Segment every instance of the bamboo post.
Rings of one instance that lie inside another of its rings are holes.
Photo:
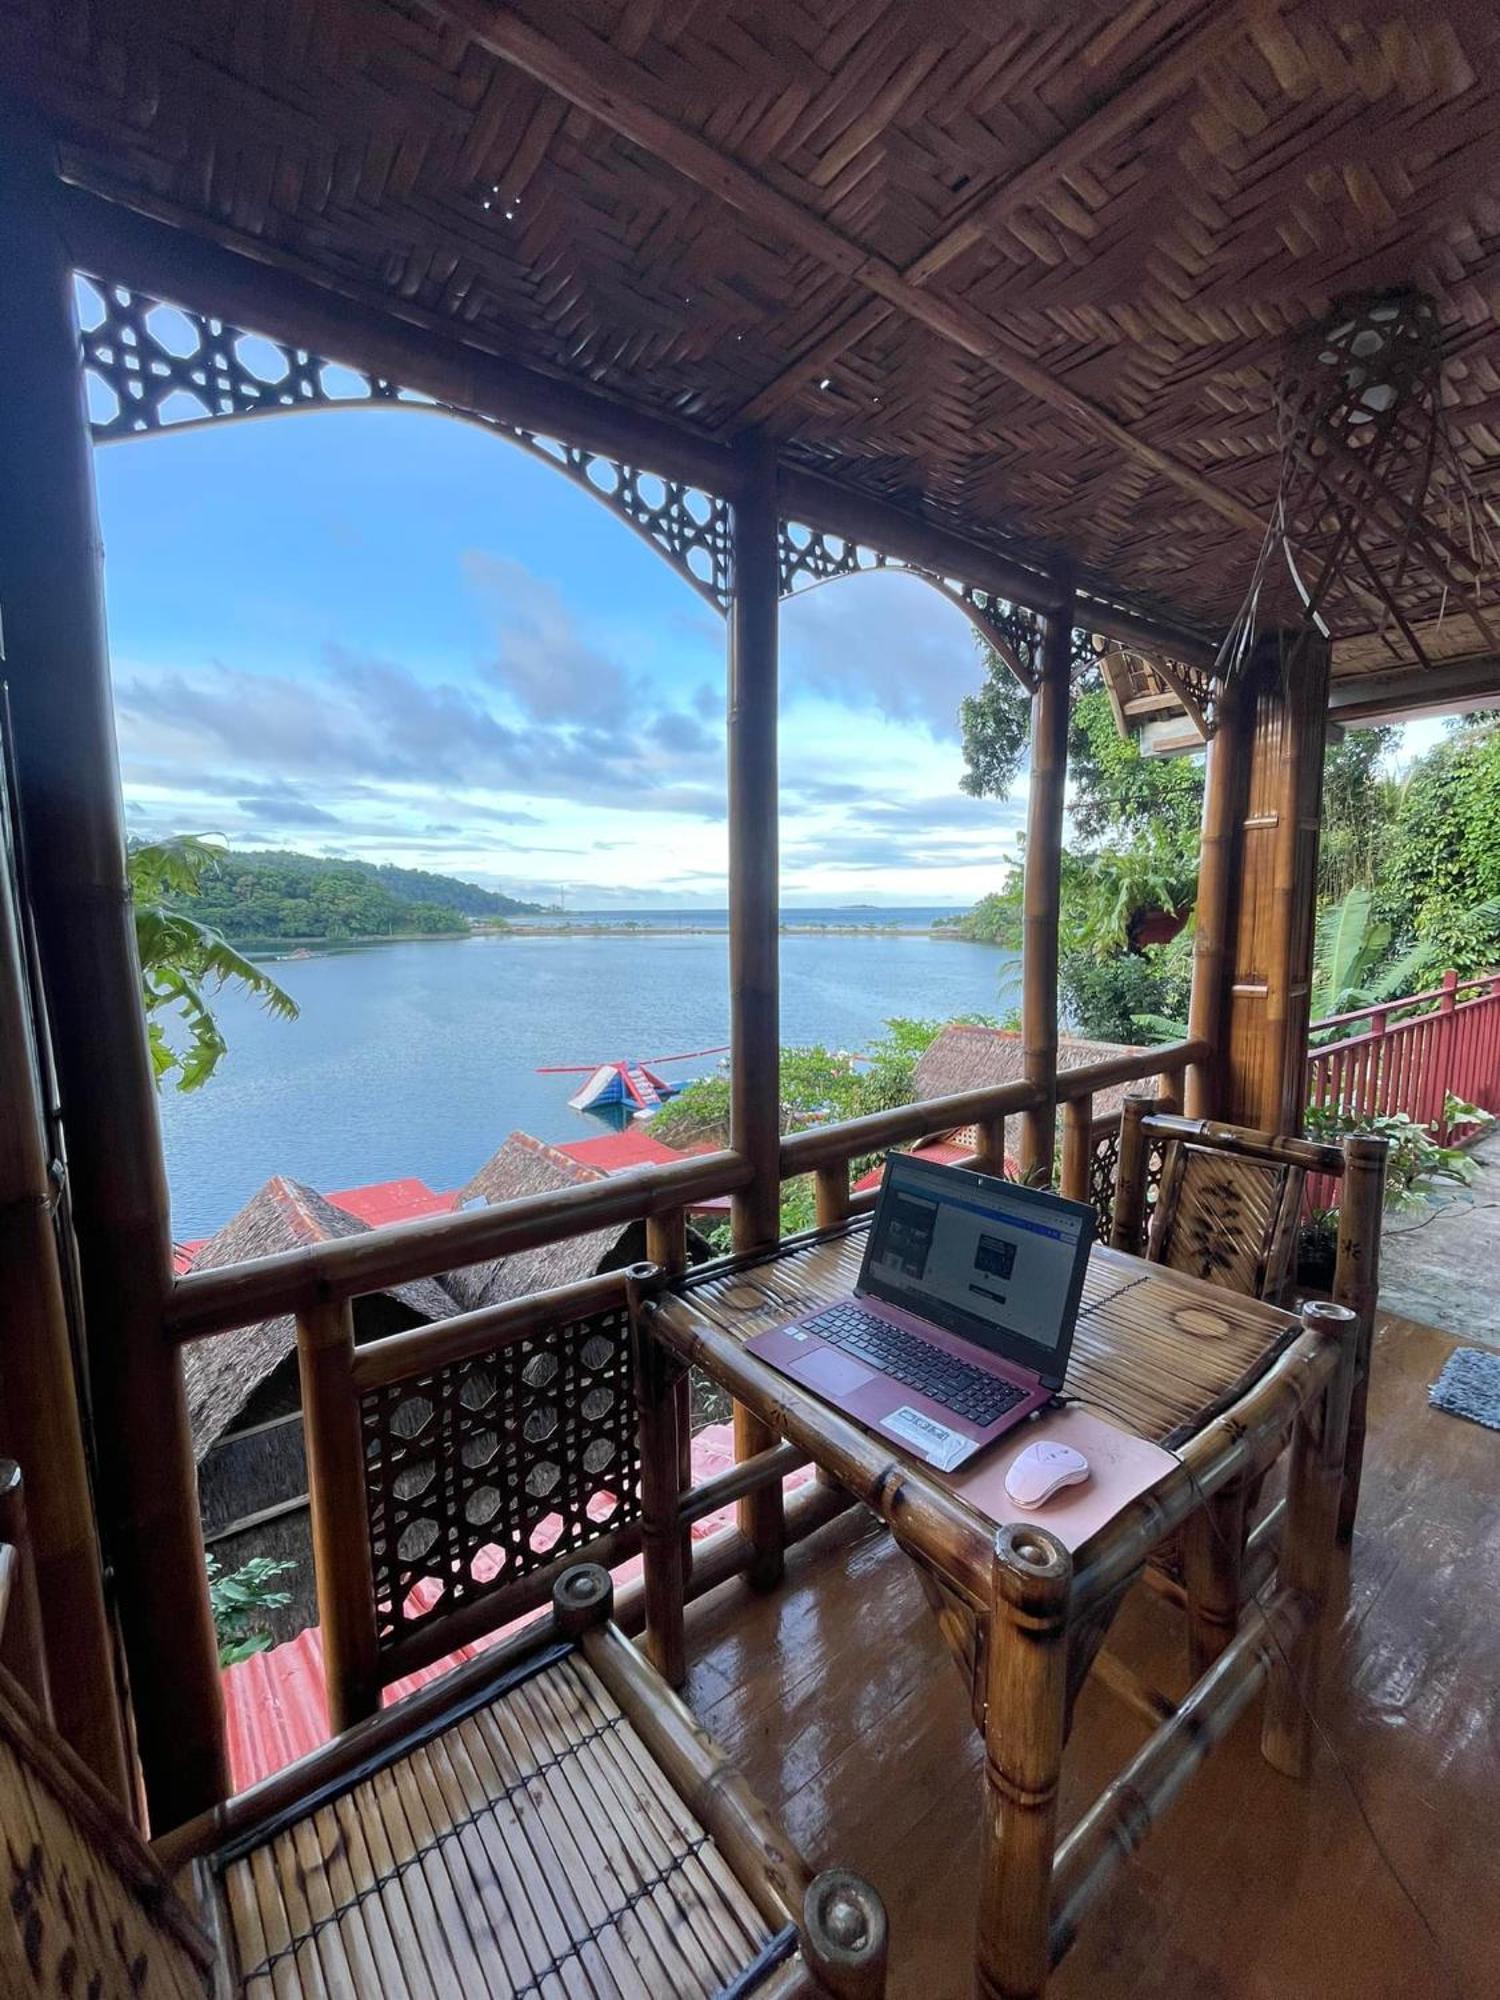
[[[55,1720],[44,1641],[32,1540],[28,1524],[26,1497],[20,1467],[11,1459],[0,1457],[0,1664],[13,1676],[45,1718]]]
[[[815,1214],[816,1226],[820,1229],[832,1228],[846,1220],[850,1211],[850,1181],[848,1163],[831,1165],[818,1169],[814,1176]]]
[[[1023,1179],[1051,1179],[1055,1150],[1058,979],[1057,964],[1062,842],[1070,697],[1070,666],[1073,594],[1069,587],[1058,610],[1045,619],[1039,676],[1031,707],[1031,765],[1023,891],[1022,1040],[1026,1080],[1046,1092],[1045,1103],[1022,1114],[1018,1165]]]
[[[7,302],[0,316],[0,376],[7,406],[0,430],[0,587],[15,725],[20,802],[42,974],[68,1150],[69,1187],[82,1281],[98,1474],[96,1502],[124,1638],[138,1748],[152,1825],[162,1831],[223,1798],[228,1784],[216,1647],[198,1524],[195,1470],[179,1361],[162,1328],[172,1273],[168,1206],[129,899],[100,572],[100,548],[69,257],[52,215],[57,192],[52,136],[16,104],[0,112],[0,260]]]
[[[641,1459],[641,1528],[647,1655],[669,1686],[680,1687],[686,1675],[684,1615],[685,1599],[684,1536],[679,1518],[680,1468],[676,1382],[686,1371],[660,1340],[653,1339],[643,1305],[643,1285],[652,1274],[649,1267],[632,1267],[626,1277],[635,1356]]]
[[[981,1170],[1003,1178],[1006,1168],[1006,1121],[1004,1115],[976,1121],[976,1163]]]
[[[1081,1202],[1088,1202],[1092,1153],[1093,1099],[1087,1096],[1069,1101],[1062,1106],[1063,1135],[1060,1191],[1067,1198]]]
[[[1340,1541],[1351,1541],[1357,1513],[1367,1424],[1367,1409],[1378,1298],[1380,1249],[1390,1142],[1373,1135],[1359,1133],[1343,1139],[1344,1168],[1333,1293],[1337,1303],[1353,1311],[1357,1322],[1354,1373],[1339,1516]]]
[[[1124,1099],[1121,1112],[1120,1142],[1109,1247],[1135,1255],[1142,1254],[1145,1216],[1146,1177],[1149,1148],[1141,1122],[1156,1111],[1155,1101],[1149,1097],[1131,1094]]]
[[[298,1359],[304,1417],[313,1550],[330,1724],[336,1735],[379,1709],[381,1688],[359,1404],[352,1372],[355,1348],[352,1307],[347,1300],[304,1309],[298,1316]]]
[[[1336,1539],[1356,1357],[1357,1325],[1355,1314],[1342,1306],[1315,1301],[1303,1307],[1304,1329],[1338,1342],[1338,1361],[1321,1393],[1310,1398],[1298,1414],[1292,1438],[1284,1532],[1279,1568],[1279,1583],[1303,1602],[1307,1616],[1302,1631],[1273,1666],[1267,1691],[1261,1750],[1269,1763],[1289,1777],[1304,1775],[1310,1754],[1311,1719]]]
[[[1216,729],[1208,750],[1200,853],[1188,1038],[1208,1043],[1211,1055],[1189,1067],[1184,1102],[1189,1116],[1213,1118],[1222,1114],[1227,978],[1233,928],[1240,830],[1245,808],[1247,743],[1242,692],[1236,683],[1221,688]]]
[[[41,1636],[56,1723],[63,1737],[124,1809],[133,1805],[133,1779],[126,1750],[87,1465],[48,1158],[37,1052],[33,1042],[19,918],[9,870],[0,856],[0,1228],[0,1296],[5,1300],[5,1330],[0,1342],[0,1448],[26,1469],[32,1559],[41,1609]],[[7,816],[0,789],[0,824]]]
[[[1182,1546],[1188,1617],[1188,1653],[1191,1680],[1196,1683],[1231,1644],[1238,1630],[1242,1603],[1248,1488],[1244,1478],[1237,1478],[1211,1496],[1183,1525]]]
[[[687,1271],[689,1263],[686,1209],[679,1209],[646,1219],[646,1254],[648,1260],[668,1279]],[[684,1494],[692,1487],[692,1388],[690,1370],[680,1370],[672,1384],[677,1442],[677,1482],[679,1494]],[[692,1535],[689,1527],[682,1532],[681,1541],[684,1584],[692,1572]]]
[[[1050,1897],[1066,1700],[1068,1620],[1073,1561],[1061,1542],[1046,1531],[1023,1523],[1000,1527],[994,1544],[992,1613],[988,1638],[985,1737],[986,1792],[982,1824],[976,1987],[980,2000],[1030,2000],[1044,1992],[1049,1964]]]
[[[778,512],[775,451],[771,440],[753,436],[741,447],[743,479],[733,507],[733,595],[730,613],[728,733],[731,1073],[730,1145],[753,1166],[752,1183],[733,1197],[733,1247],[741,1252],[777,1242],[780,1230],[778,720]],[[739,1503],[738,1522],[757,1553],[750,1577],[757,1588],[774,1587],[783,1570],[784,1512],[780,1490],[771,1487]],[[735,1405],[734,1424],[737,1457],[752,1457],[775,1442],[774,1434],[746,1408]]]

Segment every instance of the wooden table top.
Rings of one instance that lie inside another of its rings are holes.
[[[1097,1244],[1091,1252],[1065,1390],[1088,1410],[1168,1449],[1183,1442],[1243,1394],[1298,1333],[1294,1315]],[[850,1294],[857,1279],[868,1218],[860,1218],[839,1234],[799,1246],[729,1272],[691,1274],[676,1287],[683,1303],[741,1344],[815,1306]]]

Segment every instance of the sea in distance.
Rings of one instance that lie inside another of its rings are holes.
[[[160,1101],[175,1237],[184,1242],[212,1234],[274,1173],[301,1180],[324,1192],[411,1175],[443,1191],[463,1185],[514,1129],[554,1142],[596,1136],[608,1128],[566,1103],[582,1078],[538,1073],[548,1066],[650,1059],[713,1048],[728,1041],[728,947],[725,912],[577,912],[496,935],[391,942],[277,958],[273,971],[301,1008],[296,1022],[278,1021],[232,990],[217,1003],[230,1051],[207,1086],[191,1094],[164,1089]],[[945,908],[786,909],[781,942],[781,1040],[859,1052],[890,1017],[1005,1013],[1019,1002],[1016,954],[931,932]],[[673,1081],[714,1072],[717,1056],[666,1066]]]

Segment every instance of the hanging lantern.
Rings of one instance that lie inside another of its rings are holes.
[[[1496,644],[1481,607],[1497,566],[1488,516],[1448,435],[1440,396],[1441,348],[1436,309],[1425,294],[1409,289],[1342,301],[1320,321],[1289,338],[1276,395],[1281,476],[1267,532],[1244,602],[1220,649],[1217,670],[1227,679],[1245,665],[1259,624],[1262,595],[1280,557],[1301,600],[1302,633],[1396,629],[1413,660],[1431,664],[1418,633],[1460,602],[1488,645]]]

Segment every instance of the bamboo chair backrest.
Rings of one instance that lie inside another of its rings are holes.
[[[0,1836],[5,1848],[6,1892],[0,1912],[0,1991],[10,2000],[53,2000],[66,1993],[98,1995],[100,2000],[204,1999],[214,1961],[212,1948],[136,1830],[11,1674],[0,1667]],[[0,1543],[0,1571],[15,1567],[12,1545]]]
[[[1308,1170],[1341,1174],[1344,1160],[1337,1148],[1231,1126],[1164,1116],[1146,1116],[1141,1123],[1145,1142],[1164,1143],[1163,1168],[1145,1253],[1149,1259],[1244,1295],[1273,1301],[1281,1297],[1291,1273]]]
[[[348,1351],[345,1372],[310,1377],[304,1337],[304,1415],[307,1426],[320,1611],[332,1718],[336,1730],[376,1706],[379,1689],[546,1602],[558,1570],[587,1557],[606,1566],[635,1552],[641,1509],[641,1448],[634,1316],[626,1273],[617,1271],[567,1288],[465,1315]],[[329,1446],[356,1426],[357,1448],[340,1453]]]

